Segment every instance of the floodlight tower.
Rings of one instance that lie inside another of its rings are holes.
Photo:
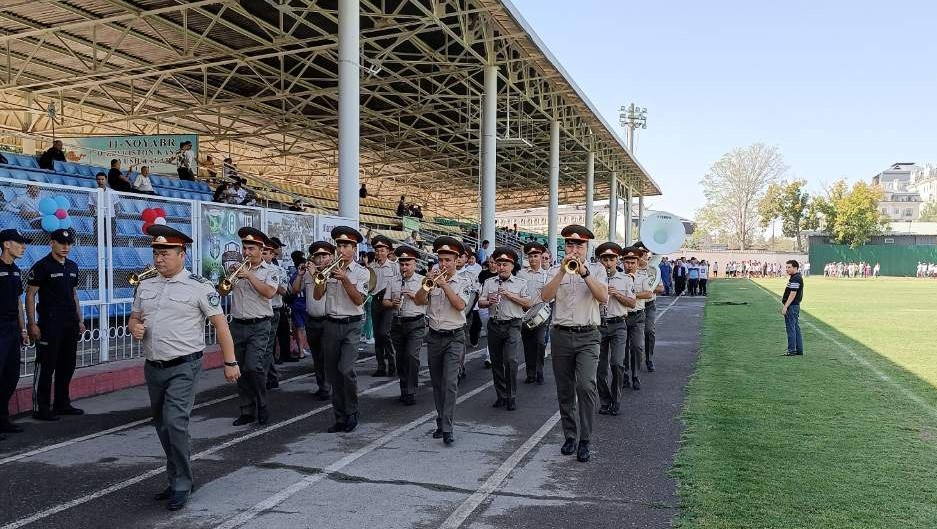
[[[632,102],[629,106],[620,108],[620,125],[626,129],[628,146],[630,152],[634,156],[634,137],[636,128],[647,129],[647,123],[646,115],[647,111],[646,107],[638,107]],[[632,190],[628,188],[623,197],[625,201],[626,230],[625,239],[626,244],[631,244],[632,226]],[[640,239],[640,227],[643,217],[643,194],[639,194],[638,199],[639,203],[638,207],[639,211],[638,220],[638,236]]]

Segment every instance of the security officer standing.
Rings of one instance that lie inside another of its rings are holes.
[[[36,372],[34,376],[34,402],[33,417],[38,420],[51,421],[58,420],[58,415],[83,415],[83,410],[73,407],[69,397],[70,382],[76,366],[77,342],[85,331],[77,291],[79,269],[76,263],[67,257],[75,241],[74,233],[71,229],[58,229],[50,233],[51,252],[32,266],[29,277],[26,299],[26,311],[29,324],[29,336],[36,344]],[[53,375],[55,400],[52,404]],[[35,304],[38,293],[38,310]]]
[[[315,376],[318,388],[314,395],[320,400],[331,400],[331,390],[326,377],[324,351],[322,343],[326,313],[326,298],[315,299],[314,294],[316,273],[331,264],[336,250],[335,246],[326,241],[316,241],[309,246],[312,264],[306,263],[301,266],[292,286],[294,292],[304,291],[306,300],[306,334],[314,366]]]
[[[607,272],[598,268],[592,273],[587,259],[588,243],[595,237],[591,231],[580,225],[568,225],[560,232],[565,240],[566,256],[560,265],[551,271],[552,277],[541,291],[541,298],[547,302],[555,300],[550,340],[552,349],[551,355],[565,440],[561,453],[567,456],[577,451],[577,460],[584,463],[591,458],[590,444],[597,397],[596,376],[601,336],[598,330],[600,319],[600,304],[608,301]],[[573,268],[572,273],[566,271],[567,267]]]
[[[20,346],[29,344],[23,308],[20,298],[23,292],[23,280],[21,271],[14,261],[23,255],[27,244],[31,241],[14,229],[0,230],[0,244],[2,244],[2,255],[0,255],[0,440],[4,439],[2,433],[18,433],[24,431],[21,427],[12,423],[9,416],[9,402],[16,389],[20,374]]]
[[[242,376],[238,380],[240,415],[233,423],[234,427],[256,422],[261,425],[267,424],[269,417],[267,406],[266,369],[273,312],[271,301],[280,285],[279,272],[277,268],[264,262],[262,252],[265,246],[269,247],[271,243],[264,233],[254,227],[243,227],[237,231],[242,243],[242,254],[247,263],[237,275],[237,282],[231,293],[232,298],[230,312],[232,319],[230,326],[237,361],[242,368]]]
[[[545,356],[547,324],[545,320],[542,324],[530,330],[522,324],[521,335],[524,352],[526,375],[525,384],[533,383],[544,384],[543,368]],[[537,242],[529,242],[523,247],[529,266],[518,273],[518,277],[527,280],[528,292],[532,305],[542,302],[540,295],[543,287],[549,279],[548,271],[542,266],[542,257],[546,249],[543,245]]]
[[[428,291],[423,288],[419,289],[414,299],[416,304],[427,306],[426,316],[428,325],[427,344],[428,360],[437,414],[437,427],[432,438],[442,438],[446,446],[454,443],[453,420],[458,391],[458,378],[461,361],[464,356],[466,319],[464,311],[469,300],[471,279],[466,275],[457,273],[456,262],[464,252],[461,242],[450,236],[440,236],[434,240],[433,247],[438,259],[438,271],[432,276],[434,286]]]
[[[618,262],[623,249],[615,242],[606,242],[596,248],[595,255],[603,266],[607,275],[609,298],[607,303],[602,305],[601,336],[600,353],[597,371],[597,386],[600,403],[599,414],[610,414],[614,416],[619,414],[622,387],[629,385],[626,375],[625,356],[627,333],[627,326],[625,319],[629,308],[635,307],[634,281],[631,277],[618,269]]]
[[[262,257],[265,266],[272,267],[277,270],[277,276],[279,280],[275,294],[271,300],[272,314],[268,342],[268,350],[265,356],[265,383],[267,391],[279,387],[279,375],[276,366],[278,362],[277,345],[281,319],[283,318],[283,310],[284,306],[283,295],[287,293],[287,273],[275,261],[276,252],[279,248],[279,244],[272,238],[268,238],[267,243],[271,246],[265,246],[262,251]],[[288,348],[285,353],[281,350],[281,354],[289,354]],[[287,348],[290,341],[287,337]]]
[[[209,281],[185,269],[186,245],[192,243],[192,239],[173,228],[163,225],[152,225],[146,231],[152,237],[153,263],[159,275],[143,280],[137,287],[128,326],[131,335],[142,342],[145,359],[144,373],[150,399],[154,425],[167,459],[166,473],[169,486],[155,496],[156,501],[168,500],[167,509],[174,511],[182,508],[187,502],[193,484],[190,456],[189,422],[202,365],[201,359],[205,348],[204,325],[206,317],[215,327],[224,362],[224,376],[227,381],[234,382],[240,375],[231,334],[220,304],[220,296]]]
[[[391,339],[391,328],[393,316],[393,309],[383,304],[387,290],[391,285],[399,282],[400,274],[397,264],[387,258],[394,250],[392,241],[384,235],[378,235],[372,238],[371,243],[375,253],[375,262],[370,266],[375,273],[377,278],[372,297],[372,317],[374,333],[374,347],[377,369],[374,373],[373,377],[396,377],[396,372],[394,344]]]
[[[640,240],[634,246],[642,251],[638,261],[638,271],[636,274],[636,280],[640,285],[640,281],[644,281],[649,294],[644,303],[644,312],[645,316],[644,331],[644,351],[646,368],[649,373],[654,371],[653,357],[656,341],[656,299],[657,295],[663,293],[664,289],[663,281],[659,282],[655,289],[651,290],[652,282],[648,271],[649,261],[651,254],[649,250]]]
[[[396,354],[396,362],[400,383],[400,402],[406,405],[414,405],[420,364],[420,354],[426,333],[425,322],[426,306],[415,304],[415,297],[420,290],[424,276],[416,273],[416,261],[419,255],[418,251],[408,246],[400,246],[394,250],[400,268],[400,277],[388,286],[388,292],[383,301],[385,307],[393,310],[391,336]]]
[[[498,265],[499,275],[487,279],[482,286],[479,298],[479,308],[489,308],[488,329],[488,346],[492,363],[492,374],[497,398],[492,407],[514,411],[516,406],[518,358],[521,347],[521,324],[525,312],[532,304],[529,296],[527,281],[512,274],[515,265],[518,259],[517,255],[511,248],[499,247],[494,250],[490,258],[495,260]]]
[[[632,246],[623,250],[623,262],[626,273],[634,276],[635,306],[629,310],[626,317],[627,331],[626,370],[631,370],[631,386],[633,390],[640,390],[640,382],[637,375],[644,349],[645,336],[644,332],[645,318],[645,301],[650,298],[651,294],[648,283],[648,275],[638,275],[638,260],[642,254],[642,250]]]
[[[356,229],[346,226],[337,226],[331,230],[331,237],[335,241],[341,263],[332,271],[329,279],[314,288],[314,300],[325,299],[327,315],[324,323],[323,344],[327,379],[332,388],[332,400],[335,422],[327,431],[331,433],[352,431],[358,426],[358,402],[356,372],[354,367],[358,352],[358,346],[364,321],[364,304],[368,291],[370,272],[356,261],[356,247],[364,239]]]

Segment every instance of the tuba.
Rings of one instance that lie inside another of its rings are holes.
[[[244,267],[249,265],[249,259],[244,259],[233,271],[219,281],[217,288],[218,292],[223,296],[228,295],[239,281],[238,275]]]
[[[330,277],[333,271],[339,268],[344,268],[348,263],[343,262],[343,259],[339,258],[329,265],[315,274],[314,281],[316,285],[320,285],[326,282]]]
[[[675,215],[665,212],[657,211],[646,216],[641,225],[642,242],[654,254],[648,262],[648,274],[652,281],[651,290],[655,290],[661,280],[658,266],[664,254],[668,254],[680,249],[685,242],[686,230],[681,220]]]
[[[137,273],[133,273],[129,275],[128,283],[132,286],[136,287],[139,283],[148,278],[156,274],[157,270],[153,265],[149,265],[141,271]]]

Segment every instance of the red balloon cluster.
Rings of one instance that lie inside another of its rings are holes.
[[[144,222],[142,228],[142,232],[146,234],[149,227],[155,224],[166,224],[166,211],[162,208],[158,207],[156,208],[147,208],[142,211],[142,218]]]

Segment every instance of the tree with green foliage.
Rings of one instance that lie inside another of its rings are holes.
[[[856,182],[851,189],[845,191],[845,181],[827,199],[828,207],[832,212],[832,223],[827,216],[827,231],[837,244],[847,244],[853,248],[869,241],[872,236],[881,234],[888,222],[887,218],[881,214],[877,203],[883,198],[882,190],[863,182]]]
[[[920,220],[923,221],[933,222],[937,222],[937,201],[930,201],[925,203],[921,210]]]
[[[592,230],[597,240],[603,241],[607,240],[609,232],[609,225],[607,219],[601,214],[595,214],[593,217],[593,228]]]
[[[762,227],[766,227],[779,218],[782,223],[782,235],[794,238],[796,251],[801,252],[802,248],[801,233],[808,221],[810,196],[804,189],[806,183],[803,179],[770,184],[759,206]]]

